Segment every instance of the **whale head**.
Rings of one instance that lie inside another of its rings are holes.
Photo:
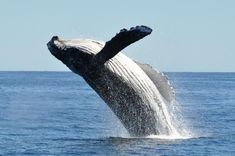
[[[100,51],[103,47],[104,43],[87,39],[81,39],[65,40],[61,39],[57,36],[53,36],[51,40],[47,43],[47,46],[52,55],[54,56],[61,61],[69,68],[74,72],[80,75],[84,75],[83,74],[87,69],[94,55]]]

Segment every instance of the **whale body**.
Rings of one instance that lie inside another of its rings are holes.
[[[63,62],[65,65],[75,73],[83,77],[85,81],[89,84],[111,109],[120,120],[131,136],[142,136],[162,134],[169,134],[173,132],[174,128],[171,123],[167,109],[167,105],[174,99],[174,92],[166,76],[162,73],[154,69],[149,65],[140,63],[129,58],[120,51],[129,45],[139,40],[153,32],[151,28],[144,26],[131,27],[131,30],[123,29],[110,40],[105,43],[103,42],[87,39],[80,39],[64,40],[54,35],[47,45],[52,55]]]

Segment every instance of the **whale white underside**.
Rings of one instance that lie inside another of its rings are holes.
[[[149,106],[155,113],[155,118],[157,118],[161,117],[161,119],[157,119],[157,122],[163,122],[161,123],[156,123],[157,129],[158,129],[158,133],[171,133],[171,131],[174,131],[169,119],[169,115],[165,104],[166,102],[153,82],[143,70],[134,61],[122,53],[118,53],[117,55],[105,63],[105,65],[109,70],[123,78],[124,81],[134,88],[143,98],[145,103],[143,105]]]

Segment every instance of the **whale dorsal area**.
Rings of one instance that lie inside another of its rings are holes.
[[[136,65],[137,63],[141,69],[145,72],[155,85],[159,91],[160,93],[166,101],[170,103],[174,98],[175,97],[175,93],[172,86],[171,85],[166,75],[165,75],[161,72],[154,69],[154,68],[147,64],[143,64],[136,61],[135,60]]]
[[[119,52],[126,47],[135,42],[143,38],[148,35],[152,32],[152,29],[146,26],[136,26],[138,27],[133,27],[129,30],[125,29],[120,30],[120,32],[115,35],[111,40],[106,42],[104,47],[99,53],[95,55],[92,61],[92,65],[95,66],[103,65],[104,63],[113,57]]]

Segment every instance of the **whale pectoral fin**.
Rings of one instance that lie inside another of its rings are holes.
[[[175,93],[173,88],[168,79],[166,75],[165,75],[161,72],[154,69],[149,65],[147,64],[142,64],[138,62],[135,61],[144,72],[145,72],[155,85],[159,91],[160,93],[167,102],[171,102],[175,97]]]
[[[120,30],[120,32],[114,37],[109,41],[107,41],[103,49],[98,53],[94,56],[93,61],[92,60],[93,65],[101,65],[105,63],[105,62],[113,57],[119,52],[126,47],[135,42],[143,38],[148,35],[152,32],[152,29],[146,26],[135,26],[137,27],[133,27],[129,30],[125,29]]]

